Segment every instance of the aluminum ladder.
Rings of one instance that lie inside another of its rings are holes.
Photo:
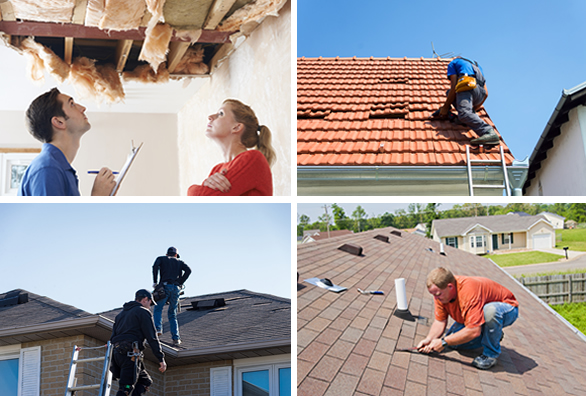
[[[109,396],[111,388],[112,378],[112,374],[109,369],[111,361],[113,347],[109,340],[107,344],[99,347],[82,347],[74,346],[74,349],[70,365],[68,380],[66,388],[65,396],[74,396],[76,391],[82,391],[95,389],[99,389],[98,396]],[[98,361],[103,361],[104,363],[100,383],[91,385],[76,386],[76,380],[75,376],[77,369],[77,364],[82,363],[96,362]],[[100,349],[102,348],[106,348],[106,355],[97,357],[81,359],[79,357],[80,352],[85,349]]]
[[[470,159],[470,146],[466,144],[466,157],[468,177],[469,191],[469,196],[474,196],[474,188],[482,189],[495,189],[500,188],[506,190],[506,196],[510,196],[511,194],[508,176],[504,154],[502,145],[499,145],[500,159],[495,160],[479,159]],[[501,164],[502,169],[504,178],[504,184],[500,185],[477,185],[473,184],[472,169],[472,164]]]

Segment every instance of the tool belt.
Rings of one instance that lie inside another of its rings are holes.
[[[457,83],[455,89],[456,93],[468,91],[468,90],[472,90],[477,87],[477,82],[475,77],[466,75],[463,75],[458,77]]]

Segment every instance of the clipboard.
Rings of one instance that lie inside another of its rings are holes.
[[[124,165],[123,166],[120,172],[115,179],[116,184],[110,195],[110,196],[114,196],[116,194],[119,187],[126,174],[135,158],[143,144],[142,142],[138,147],[135,147],[133,141],[131,141],[131,150]]]

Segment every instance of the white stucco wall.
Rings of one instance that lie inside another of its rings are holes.
[[[80,149],[72,165],[77,170],[80,181],[80,190],[83,196],[90,195],[94,176],[86,174],[88,170],[99,170],[103,165],[117,171],[122,167],[130,150],[131,139],[136,145],[143,141],[144,144],[119,190],[117,196],[152,196],[179,195],[179,176],[177,153],[177,116],[173,114],[155,114],[109,113],[92,112],[87,114],[93,128],[82,137]],[[13,111],[0,111],[0,147],[39,148],[43,145],[33,138],[26,129],[23,112]]]
[[[569,111],[569,121],[562,125],[560,135],[553,140],[554,146],[547,151],[547,158],[541,162],[541,167],[536,173],[525,195],[540,196],[539,185],[541,183],[543,196],[576,195],[582,196],[586,195],[586,106],[579,106]]]
[[[272,143],[278,160],[272,167],[274,195],[291,195],[291,90],[293,89],[291,79],[291,5],[289,1],[279,12],[279,17],[267,17],[261,24],[212,75],[209,80],[178,114],[178,127],[180,186],[180,195],[186,195],[188,187],[193,184],[200,184],[208,175],[213,166],[224,161],[219,147],[205,136],[208,115],[216,112],[225,98],[236,98],[251,106],[255,112],[261,124],[268,126],[272,133]]]

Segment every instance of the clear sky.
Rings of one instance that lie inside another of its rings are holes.
[[[243,289],[287,298],[291,297],[291,204],[16,204],[2,203],[0,207],[0,293],[19,288],[68,304],[92,313],[97,313],[120,307],[123,303],[134,299],[134,292],[141,288],[152,289],[152,266],[157,256],[165,255],[168,247],[175,246],[180,256],[193,271],[186,283],[185,296],[192,296]]]
[[[431,0],[400,1],[396,0],[367,0],[358,2],[345,0],[298,0],[297,55],[308,57],[425,57],[432,58],[432,41],[438,54],[452,53],[477,60],[485,72],[489,94],[485,107],[516,159],[521,160],[530,155],[561,97],[562,90],[572,88],[586,81],[586,0],[526,0],[459,3]]]

